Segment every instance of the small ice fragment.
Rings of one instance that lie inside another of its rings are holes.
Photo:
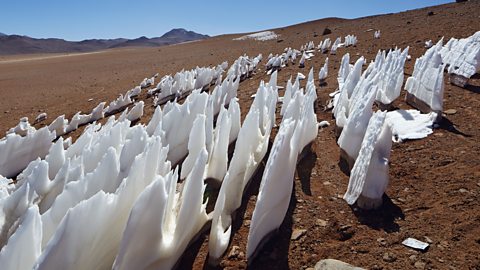
[[[425,250],[428,248],[429,244],[418,240],[413,238],[407,238],[401,243],[404,245],[411,248],[424,251]]]

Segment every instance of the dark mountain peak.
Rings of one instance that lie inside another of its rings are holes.
[[[208,35],[204,35],[191,31],[189,31],[183,28],[175,28],[162,35],[161,38],[176,39],[180,39],[178,38],[190,40],[193,39],[203,39],[208,37]]]
[[[0,32],[0,36],[8,36],[5,34]]]
[[[182,28],[175,28],[162,35],[161,37],[163,38],[176,37],[180,35],[187,35],[188,33],[188,31]]]
[[[132,40],[143,41],[147,41],[150,39],[145,36],[142,36],[140,37]]]

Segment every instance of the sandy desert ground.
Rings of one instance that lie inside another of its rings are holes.
[[[319,259],[334,258],[368,269],[480,269],[480,75],[475,75],[466,89],[450,85],[445,77],[444,109],[455,109],[456,113],[446,115],[439,128],[427,138],[393,145],[390,168],[390,185],[384,198],[384,206],[376,211],[363,211],[347,205],[341,198],[348,184],[348,176],[339,168],[339,149],[335,142],[334,125],[331,113],[322,111],[329,94],[337,88],[336,76],[342,55],[348,51],[354,61],[362,55],[371,61],[379,49],[410,46],[411,61],[406,62],[405,79],[412,73],[415,60],[425,52],[424,41],[467,37],[480,30],[480,0],[464,3],[455,3],[400,13],[349,20],[330,18],[273,30],[280,35],[279,40],[265,41],[233,41],[238,35],[224,35],[202,41],[156,48],[137,48],[119,49],[90,54],[70,55],[0,57],[0,134],[16,125],[20,117],[27,116],[32,120],[41,112],[46,112],[49,117],[45,124],[62,114],[70,118],[78,111],[88,112],[101,101],[111,101],[119,94],[137,85],[145,78],[157,73],[161,76],[197,66],[217,65],[224,61],[231,63],[242,54],[254,56],[258,54],[281,53],[285,47],[297,48],[309,41],[319,42],[327,37],[333,38],[354,34],[359,38],[357,47],[340,48],[335,56],[330,56],[330,73],[325,87],[317,87],[318,98],[317,119],[330,121],[330,127],[321,130],[308,155],[298,164],[293,192],[288,213],[278,233],[265,247],[258,257],[249,267],[253,269],[303,269],[314,266]],[[260,169],[247,191],[242,208],[237,212],[232,242],[219,267],[233,269],[242,269],[248,267],[244,254],[228,255],[233,246],[238,246],[245,253],[248,232],[262,171]],[[207,269],[208,237],[206,232],[187,251],[179,265],[180,269]],[[268,80],[263,67],[252,78],[241,83],[239,93],[242,115],[246,113],[251,102],[250,94],[256,93],[260,80]],[[307,73],[312,66],[317,74],[327,55],[317,54],[303,69],[290,65],[279,72],[279,84],[284,85],[290,76],[296,76],[297,72]],[[400,243],[409,236],[431,243],[427,252],[418,252],[404,246]],[[152,100],[142,96],[147,101],[146,114],[141,121],[147,121],[153,112]],[[306,234],[296,240],[291,240],[292,232],[299,229],[306,230]],[[374,39],[369,29],[381,29],[381,39]],[[410,108],[402,99],[394,104],[399,108]],[[325,26],[332,30],[332,34],[321,36]]]

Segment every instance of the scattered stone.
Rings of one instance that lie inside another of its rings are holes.
[[[356,267],[347,263],[338,260],[332,259],[327,259],[319,261],[316,265],[314,269],[317,270],[365,270],[362,268]]]
[[[329,28],[325,28],[322,34],[323,35],[327,35],[332,33],[332,32]]]
[[[245,257],[245,253],[241,251],[240,252],[238,255],[238,259],[244,259]]]
[[[239,246],[232,246],[232,248],[228,255],[229,260],[230,259],[234,258],[238,258],[238,257],[240,254],[241,253],[240,248]]]
[[[415,261],[417,258],[417,256],[415,255],[411,255],[409,258],[410,260]]]
[[[414,265],[416,269],[425,269],[426,264],[424,262],[418,261],[414,263]]]
[[[431,11],[427,13],[428,16],[432,16],[436,14],[432,11]]]
[[[301,199],[298,199],[297,202],[299,203],[303,203],[305,201]]]
[[[430,237],[424,236],[424,238],[426,242],[431,244],[432,243],[434,242],[429,238]]]
[[[91,99],[88,99],[88,103],[89,102],[93,101],[93,98],[89,98]]]
[[[303,229],[294,229],[294,230],[291,236],[291,240],[297,240],[301,238],[302,236],[306,234],[307,230]]]
[[[326,220],[321,219],[317,219],[316,221],[316,225],[318,226],[325,227],[329,224],[328,223]]]
[[[391,263],[396,261],[396,257],[393,253],[387,252],[383,255],[383,261]]]
[[[331,185],[332,184],[328,181],[324,181],[323,184],[324,185],[329,186],[327,185]]]
[[[444,114],[449,115],[453,115],[457,113],[457,110],[453,109],[447,109],[449,110],[445,110],[444,113]]]
[[[444,135],[444,134],[440,132],[436,132],[435,131],[434,136],[441,137],[445,136]]]
[[[245,222],[245,226],[248,227],[250,227],[251,221],[252,220],[246,220]]]
[[[468,193],[468,190],[463,188],[462,188],[458,190],[460,191],[458,192],[463,193]]]
[[[386,243],[386,239],[382,238],[378,238],[377,241],[381,246],[386,246],[387,242]]]

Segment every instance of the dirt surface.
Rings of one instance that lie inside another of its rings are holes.
[[[283,42],[232,41],[237,35],[221,36],[202,41],[159,48],[111,50],[95,54],[14,62],[0,62],[0,133],[16,125],[20,117],[27,116],[32,120],[40,112],[47,112],[50,121],[60,114],[70,117],[79,110],[87,113],[101,101],[111,101],[119,94],[137,85],[142,79],[158,72],[161,76],[197,66],[216,65],[226,60],[230,63],[243,53],[253,56],[258,54],[281,53],[285,47],[298,48],[312,39],[317,45],[322,39],[355,34],[359,41],[356,47],[339,49],[336,56],[327,55],[330,60],[329,73],[326,86],[316,88],[319,97],[317,109],[318,120],[329,120],[331,126],[321,130],[312,146],[312,150],[298,165],[289,210],[280,229],[248,267],[252,269],[303,269],[314,266],[320,259],[335,258],[367,269],[480,269],[480,128],[480,75],[475,75],[466,89],[450,85],[445,77],[444,109],[456,109],[456,114],[447,115],[432,135],[425,139],[396,144],[392,148],[390,168],[390,184],[384,198],[384,206],[376,211],[363,211],[347,205],[341,198],[347,188],[348,177],[339,167],[339,149],[335,142],[334,125],[331,113],[322,111],[329,94],[337,88],[336,77],[342,55],[349,51],[353,63],[362,55],[371,61],[379,49],[410,46],[411,61],[406,62],[405,79],[412,73],[415,59],[425,53],[424,42],[431,39],[435,42],[442,37],[467,37],[480,30],[480,1],[455,3],[395,14],[370,17],[353,20],[327,19],[274,30]],[[247,236],[263,169],[261,168],[252,181],[234,223],[232,240],[219,268],[239,269],[248,268],[245,256]],[[207,269],[208,231],[188,249],[179,265],[180,269]],[[241,83],[238,94],[244,116],[252,100],[249,96],[256,92],[260,80],[269,80],[262,66],[255,76]],[[317,74],[327,56],[317,53],[303,70],[294,65],[281,69],[278,85],[285,85],[288,78],[300,72],[306,74],[312,66]],[[431,244],[426,252],[419,252],[403,246],[401,242],[409,236]],[[306,230],[304,235],[291,241],[292,232],[299,229]],[[369,29],[380,29],[383,36],[375,41]],[[153,111],[152,106],[147,106],[142,122],[148,121]],[[395,103],[398,108],[409,109],[402,98]],[[240,254],[228,256],[234,245],[240,248]],[[322,36],[324,27],[332,29],[332,34]],[[147,105],[151,105],[153,100],[147,99]]]

